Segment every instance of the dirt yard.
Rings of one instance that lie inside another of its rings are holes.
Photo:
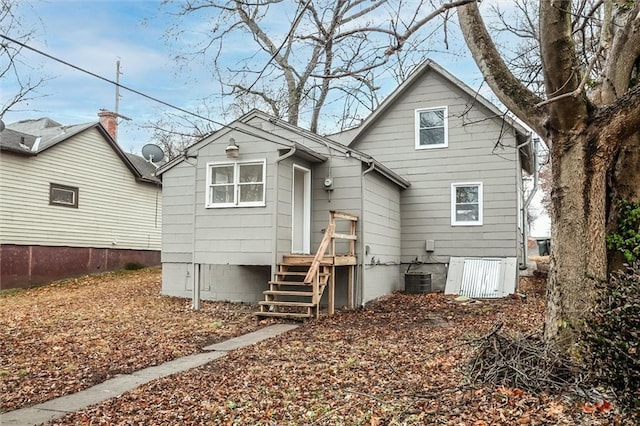
[[[116,398],[49,423],[53,425],[124,424],[298,425],[302,424],[347,425],[414,425],[433,424],[460,425],[594,425],[625,424],[614,407],[564,394],[534,394],[514,387],[470,384],[467,380],[467,368],[478,338],[487,334],[500,319],[507,333],[526,333],[543,325],[544,288],[541,279],[524,279],[521,289],[528,297],[460,304],[441,294],[410,295],[398,293],[362,309],[310,321],[289,333],[251,347],[241,349],[203,367],[152,382]],[[199,351],[203,345],[255,329],[257,325],[251,313],[255,307],[205,302],[201,311],[191,311],[190,301],[160,296],[160,273],[157,269],[89,277],[1,296],[0,315],[0,369],[4,412],[86,388],[107,378]]]

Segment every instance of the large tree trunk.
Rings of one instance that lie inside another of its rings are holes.
[[[621,182],[634,182],[631,186],[637,191],[640,159],[627,154],[617,157],[625,163],[615,170],[612,165],[623,140],[632,149],[640,150],[640,141],[634,137],[640,128],[640,85],[629,86],[633,62],[640,52],[640,2],[636,2],[619,17],[627,19],[626,24],[616,27],[616,36],[607,60],[607,70],[599,101],[596,105],[587,98],[580,70],[587,72],[578,60],[572,29],[572,0],[539,1],[540,49],[547,100],[542,101],[521,85],[505,64],[482,20],[476,2],[458,7],[459,22],[466,42],[476,62],[496,96],[515,114],[550,144],[553,174],[552,199],[552,262],[548,286],[545,337],[550,340],[555,339],[567,349],[577,341],[583,322],[593,305],[596,283],[607,278],[607,261],[605,235],[607,214],[607,173],[620,179],[616,187],[618,191],[633,192],[622,187]]]
[[[635,134],[622,144],[618,157],[611,173],[611,191],[613,198],[624,199],[631,201],[640,201],[640,134]]]
[[[576,135],[560,135],[555,138],[551,149],[553,174],[552,203],[553,207],[551,265],[547,289],[547,306],[545,324],[545,335],[549,338],[554,338],[566,348],[576,341],[584,318],[593,305],[596,281],[605,279],[607,271],[607,264],[604,223],[606,204],[606,167],[594,160],[594,139],[584,132]]]

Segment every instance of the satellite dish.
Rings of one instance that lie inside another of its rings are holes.
[[[164,153],[162,149],[158,146],[154,144],[146,144],[142,149],[142,154],[144,158],[148,161],[152,163],[161,161],[164,157]]]

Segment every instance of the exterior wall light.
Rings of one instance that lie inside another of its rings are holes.
[[[234,138],[230,138],[229,140],[229,144],[226,148],[225,150],[227,158],[231,159],[235,159],[239,157],[239,147],[236,143]]]

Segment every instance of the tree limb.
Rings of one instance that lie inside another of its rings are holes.
[[[546,107],[535,107],[542,99],[529,90],[513,75],[504,62],[485,26],[479,12],[477,2],[472,2],[458,8],[458,16],[463,35],[475,61],[490,87],[503,104],[519,118],[530,126],[538,133],[542,135],[546,133],[545,122],[547,114]]]
[[[584,71],[582,79],[576,88],[572,92],[568,92],[561,95],[550,98],[536,105],[536,107],[539,107],[571,97],[576,98],[585,92],[585,88],[587,84],[594,66],[601,54],[604,46],[600,46],[600,47],[593,57],[591,59],[586,70]]]
[[[586,98],[569,96],[560,98],[560,96],[574,91],[580,87],[581,78],[578,72],[579,67],[576,58],[575,45],[571,28],[571,0],[554,0],[556,1],[541,2],[539,10],[541,31],[540,38],[540,49],[543,66],[546,93],[548,98],[558,97],[556,101],[549,105],[549,117],[550,127],[558,132],[573,129],[579,122],[583,122],[588,115]]]
[[[613,32],[613,37],[607,57],[608,59],[604,71],[604,75],[601,81],[602,87],[602,92],[600,101],[604,104],[610,103],[616,98],[624,93],[629,87],[630,78],[634,65],[640,56],[640,2],[636,1],[630,10],[620,12],[617,19],[626,18],[624,26]],[[616,18],[610,25],[616,25]],[[608,31],[609,29],[602,28],[602,31]]]
[[[599,138],[611,141],[627,140],[631,136],[638,133],[638,129],[640,129],[640,83],[621,96],[612,104],[599,109],[595,114],[594,118],[590,125],[594,132],[601,136]],[[628,140],[640,148],[640,138],[632,138]]]

